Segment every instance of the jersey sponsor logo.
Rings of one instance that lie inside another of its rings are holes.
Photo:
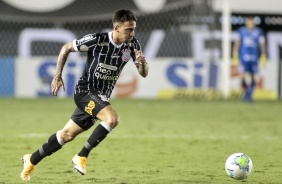
[[[113,71],[116,71],[118,67],[109,65],[103,63],[99,63],[99,65],[96,70],[95,75],[95,76],[97,79],[108,80],[117,80],[118,78],[118,77],[116,74],[115,76]]]
[[[255,40],[251,37],[244,37],[243,40],[243,44],[248,47],[256,47]]]
[[[94,101],[90,100],[88,104],[85,108],[85,110],[88,114],[92,115],[92,111],[95,107],[95,105]]]
[[[81,45],[80,48],[80,50],[85,52],[89,50],[88,46],[84,45]]]
[[[131,51],[129,49],[125,49],[121,52],[123,53],[122,58],[122,59],[124,62],[128,62],[130,60],[131,56],[130,55]]]
[[[99,63],[99,66],[107,69],[116,71],[117,69],[117,67],[115,66],[108,65],[103,63]]]

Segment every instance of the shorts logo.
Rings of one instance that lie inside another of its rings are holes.
[[[94,109],[95,105],[94,101],[90,100],[90,101],[86,107],[85,106],[85,110],[88,114],[92,115],[92,110]]]

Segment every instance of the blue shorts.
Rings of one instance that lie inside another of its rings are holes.
[[[258,62],[256,61],[257,62],[252,61],[244,62],[245,61],[241,62],[241,72],[248,73],[256,74],[258,71]]]

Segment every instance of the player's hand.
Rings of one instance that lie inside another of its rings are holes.
[[[134,49],[135,55],[136,55],[136,59],[141,66],[143,64],[146,63],[145,57],[142,52],[141,50]]]
[[[233,54],[232,63],[234,66],[238,66],[239,64],[239,59],[238,54]]]
[[[263,53],[260,57],[260,66],[263,67],[266,65],[267,59],[266,55],[264,54]]]
[[[58,76],[55,76],[53,79],[52,84],[51,82],[52,94],[53,96],[57,96],[57,93],[61,86],[62,87],[63,87],[64,92],[65,90],[65,88],[64,83],[62,78]]]

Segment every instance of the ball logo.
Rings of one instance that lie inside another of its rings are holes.
[[[92,115],[92,110],[94,109],[95,105],[94,101],[90,100],[90,101],[86,107],[85,106],[85,110],[88,114]]]

